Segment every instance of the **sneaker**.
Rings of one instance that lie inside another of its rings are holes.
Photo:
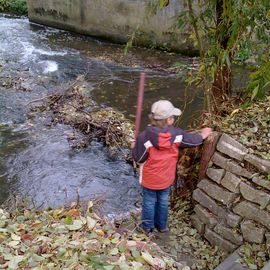
[[[161,229],[157,229],[160,233],[164,233],[169,232],[169,228],[165,227],[167,228]]]
[[[153,229],[145,229],[139,226],[138,226],[136,230],[141,233],[143,233],[147,235],[147,236],[151,234],[152,232],[153,234]]]

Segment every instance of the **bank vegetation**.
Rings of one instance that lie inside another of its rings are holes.
[[[28,10],[27,5],[27,4],[26,0],[0,0],[0,12],[10,13],[14,13],[20,15],[27,15]]]

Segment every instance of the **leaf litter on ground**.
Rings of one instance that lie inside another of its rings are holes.
[[[228,112],[227,116],[217,120],[213,125],[216,125],[219,131],[225,132],[243,144],[256,154],[262,158],[266,159],[270,159],[270,95],[263,101],[258,101],[251,104],[247,104],[243,105],[238,108],[232,107]]]
[[[221,250],[216,247],[211,246],[207,241],[203,239],[196,229],[192,226],[190,218],[194,207],[192,202],[191,194],[186,194],[183,198],[179,197],[171,208],[169,217],[170,237],[168,242],[165,242],[163,247],[169,254],[173,254],[179,259],[184,259],[186,258],[189,262],[190,268],[196,270],[200,270],[207,269],[212,270],[221,263],[228,254]]]
[[[114,225],[100,218],[92,211],[92,206],[84,215],[80,209],[58,209],[38,211],[39,210],[23,208],[9,211],[0,208],[0,269],[77,269],[94,269],[105,270],[109,269],[132,270],[136,269],[140,270],[147,269],[184,269],[184,266],[176,262],[169,256],[160,250],[157,245],[150,241],[145,235],[125,230],[120,233]]]

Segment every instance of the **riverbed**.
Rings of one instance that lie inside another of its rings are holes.
[[[122,56],[124,47],[88,37],[31,23],[25,18],[0,15],[0,63],[1,67],[0,82],[0,202],[4,202],[9,196],[19,193],[31,199],[32,204],[36,207],[54,207],[69,204],[79,199],[83,201],[98,200],[102,212],[110,217],[136,210],[140,200],[140,189],[137,178],[133,174],[133,168],[124,161],[111,156],[108,150],[97,141],[93,141],[89,147],[80,151],[76,151],[70,148],[67,137],[74,130],[70,126],[58,124],[54,126],[48,125],[47,118],[33,116],[30,109],[36,104],[31,102],[40,99],[55,92],[68,82],[74,80],[79,75],[83,74],[87,82],[87,89],[92,99],[102,107],[110,106],[124,113],[127,118],[134,120],[136,109],[136,104],[139,75],[142,70],[146,73],[145,96],[142,123],[142,127],[147,124],[147,117],[151,104],[158,99],[169,99],[173,101],[174,105],[184,109],[181,126],[186,128],[192,119],[200,115],[203,102],[203,95],[199,90],[193,87],[189,88],[183,83],[181,74],[170,73],[170,68],[177,62],[181,62],[187,65],[191,65],[193,60],[179,55],[159,52],[146,49],[132,49],[127,57]]]

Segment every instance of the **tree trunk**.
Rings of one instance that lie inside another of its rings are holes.
[[[230,28],[231,22],[229,17],[225,15],[226,13],[226,2],[228,5],[228,1],[233,1],[231,0],[217,0],[216,5],[216,34],[217,46],[224,50],[228,50],[228,43],[230,35]],[[214,80],[212,87],[212,91],[214,98],[220,101],[221,100],[231,95],[231,70],[227,63],[223,63],[222,66],[219,66],[216,72]],[[230,52],[228,52],[229,60],[231,60]]]
[[[203,146],[201,160],[200,159],[199,177],[199,181],[206,177],[206,172],[208,168],[208,164],[212,157],[216,149],[216,146],[221,135],[221,134],[215,132],[209,136],[205,141]]]
[[[219,68],[216,73],[212,87],[212,92],[215,99],[220,100],[221,100],[231,95],[231,72],[230,67],[229,69],[227,65],[224,66]]]

